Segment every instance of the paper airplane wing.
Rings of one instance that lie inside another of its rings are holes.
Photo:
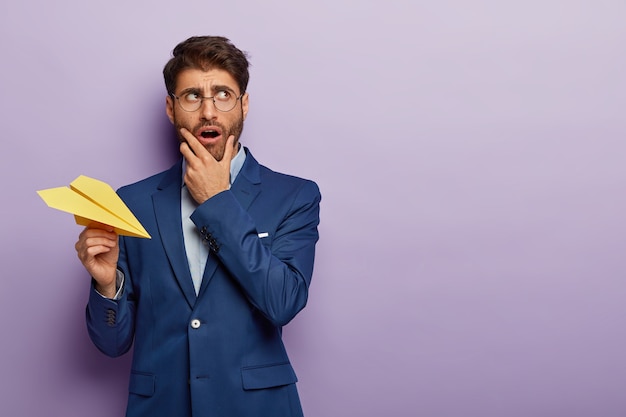
[[[113,189],[107,183],[82,175],[69,184],[71,189],[89,199],[125,222],[141,237],[150,237],[147,232],[129,209]]]
[[[100,181],[85,176],[81,176],[71,183],[72,188],[62,187],[36,191],[49,207],[74,214],[76,222],[81,225],[87,225],[94,221],[112,226],[118,234],[137,237],[150,238],[150,236],[128,208],[109,185]]]

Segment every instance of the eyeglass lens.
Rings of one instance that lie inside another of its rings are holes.
[[[196,93],[188,93],[181,96],[177,97],[182,108],[187,111],[191,112],[196,111],[201,107],[204,100],[211,100],[219,111],[227,112],[234,108],[239,97],[237,97],[233,94],[227,91],[220,91],[212,97],[203,97]]]

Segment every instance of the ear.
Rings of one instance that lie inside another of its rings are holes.
[[[174,101],[171,96],[168,95],[166,98],[166,113],[171,123],[174,124]]]
[[[246,92],[241,99],[242,106],[243,118],[245,121],[248,112],[249,98],[249,96],[247,92]]]

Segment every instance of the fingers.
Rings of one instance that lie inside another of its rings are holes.
[[[114,229],[112,226],[102,223],[94,221],[91,221],[87,227],[83,231],[95,229],[109,232],[114,234]]]
[[[203,160],[211,156],[213,161],[222,162],[226,162],[230,163],[233,155],[236,151],[235,146],[235,139],[234,135],[230,135],[227,139],[224,151],[224,155],[221,161],[217,161],[213,155],[202,145],[198,139],[185,128],[181,128],[180,133],[184,140],[180,145],[180,152],[185,157],[188,162],[192,161],[194,156]]]
[[[80,233],[79,238],[75,245],[75,248],[81,261],[85,261],[101,253],[108,252],[117,246],[118,241],[118,237],[117,235],[110,226],[102,225],[95,225],[95,228],[91,225],[87,227]],[[98,228],[98,226],[103,226],[106,228]]]
[[[224,157],[223,157],[222,161],[227,163],[229,164],[232,159],[233,155],[235,152],[235,139],[234,135],[230,135],[227,140],[224,153]]]
[[[114,289],[116,270],[119,254],[118,236],[110,226],[99,224],[94,224],[85,228],[80,234],[75,247],[79,259],[85,268],[97,283],[101,294],[105,294],[115,293]]]
[[[186,129],[181,127],[180,132],[182,136],[185,140],[180,144],[180,150],[183,155],[188,161],[194,156],[204,155],[204,153],[208,153],[204,147],[193,134]]]
[[[184,181],[193,199],[199,204],[201,204],[215,195],[230,188],[230,166],[232,157],[234,152],[235,138],[232,134],[228,137],[224,146],[223,153],[218,161],[209,150],[205,149],[201,142],[186,129],[180,128],[181,137],[187,142],[182,142],[180,146],[180,150],[187,163],[186,169],[184,175]]]
[[[111,226],[100,223],[92,222],[86,227],[82,231],[79,236],[79,242],[86,239],[91,238],[102,238],[110,240],[117,241],[117,235],[114,230],[115,229]]]

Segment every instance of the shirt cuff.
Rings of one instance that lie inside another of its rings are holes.
[[[120,270],[116,270],[116,293],[113,298],[109,298],[112,300],[118,300],[120,299],[123,292],[124,282],[124,275]],[[98,294],[104,298],[110,299],[106,297],[100,293],[94,288],[94,291]]]

